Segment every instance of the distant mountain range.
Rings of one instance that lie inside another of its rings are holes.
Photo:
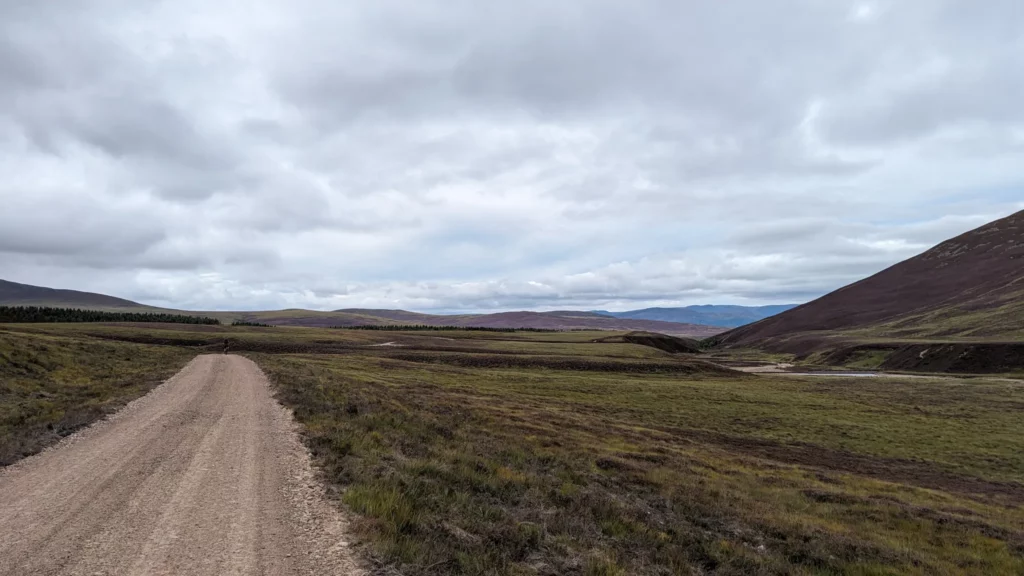
[[[15,306],[47,306],[101,310],[169,312],[215,317],[224,322],[239,320],[278,325],[320,327],[366,325],[393,325],[414,324],[438,326],[488,327],[495,328],[586,329],[628,331],[646,331],[693,338],[705,338],[723,332],[727,328],[690,323],[635,318],[619,318],[592,312],[578,311],[533,312],[517,311],[488,314],[443,315],[425,314],[400,310],[350,309],[331,311],[317,311],[297,309],[274,311],[230,312],[189,311],[170,310],[148,306],[124,299],[93,293],[39,287],[0,280],[0,305]]]
[[[796,307],[796,304],[786,304],[751,307],[732,305],[699,305],[671,308],[650,308],[621,312],[593,311],[598,314],[623,319],[637,319],[698,324],[734,328],[764,319],[786,311]]]
[[[1024,368],[1024,210],[944,242],[919,255],[806,304],[751,307],[710,305],[675,308],[652,308],[621,312],[594,311],[510,312],[487,314],[433,315],[400,310],[350,309],[331,311],[291,310],[240,312],[189,312],[160,309],[101,294],[39,287],[0,280],[0,305],[33,305],[105,310],[174,312],[215,317],[226,323],[237,320],[296,326],[420,325],[510,328],[585,329],[656,332],[693,338],[715,337],[711,344],[720,348],[758,348],[832,365],[858,365],[886,369],[974,373],[1019,371]]]

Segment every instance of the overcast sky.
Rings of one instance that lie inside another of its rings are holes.
[[[629,309],[652,305],[789,303],[811,299],[1024,206],[1024,7],[1020,0],[859,2],[795,0],[554,0],[194,1],[103,0],[64,2],[0,2],[0,279],[102,292],[158,305],[197,309],[392,307],[429,311],[578,308]]]

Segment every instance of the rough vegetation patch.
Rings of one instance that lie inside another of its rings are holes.
[[[370,354],[256,357],[307,430],[308,443],[343,503],[362,516],[357,528],[385,574],[623,574],[1012,573],[1024,569],[1019,549],[1024,522],[1019,506],[1022,487],[1013,481],[1024,469],[1021,413],[1014,408],[1022,391],[995,385],[951,386],[930,381],[894,382],[838,379],[825,383],[757,378],[707,378],[612,371],[550,369],[543,354],[526,355],[520,345],[514,355],[431,353],[423,350]],[[609,359],[596,356],[583,360],[601,365]]]
[[[129,401],[142,395],[176,372],[194,355],[179,348],[141,346],[129,343],[71,339],[0,332],[0,466],[8,465],[45,447],[114,411]]]
[[[161,366],[225,344],[250,352],[275,382],[281,400],[293,409],[326,480],[354,515],[363,550],[375,557],[381,574],[427,575],[456,574],[1012,574],[1024,572],[1021,543],[1024,525],[1018,485],[1024,474],[1024,387],[1001,380],[790,379],[723,374],[658,372],[663,365],[688,366],[693,360],[627,342],[594,343],[606,333],[520,334],[450,333],[451,338],[414,334],[256,327],[143,325],[24,325],[0,327],[0,337],[14,339],[2,349],[60,345],[37,353],[56,362],[11,362],[34,384],[57,365],[116,376],[124,365],[139,371],[129,381],[146,382],[143,370]],[[81,379],[56,377],[52,382],[79,406],[89,406],[91,396],[73,396]],[[397,349],[370,346],[395,340],[407,346]],[[93,368],[78,366],[77,359],[102,359]],[[0,364],[0,385],[11,381],[7,366]]]

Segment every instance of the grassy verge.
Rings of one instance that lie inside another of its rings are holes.
[[[115,410],[131,400],[140,396],[181,368],[194,354],[182,348],[152,346],[41,334],[0,331],[0,467],[38,451]]]
[[[307,356],[255,355],[307,431],[308,441],[329,482],[338,487],[343,502],[361,518],[356,527],[380,563],[404,574],[1012,574],[1024,572],[1024,488],[1018,482],[1024,475],[1024,389],[1011,383],[859,380],[812,381],[631,372],[607,363],[605,371],[562,370],[543,363],[477,367],[470,361],[425,363],[402,350],[387,353]],[[608,345],[607,354],[622,357],[627,345]],[[538,341],[534,352],[542,356],[548,345]],[[529,344],[518,342],[514,351],[524,355]],[[494,340],[480,347],[494,353]]]

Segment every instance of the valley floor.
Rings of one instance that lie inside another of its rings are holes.
[[[280,402],[294,411],[321,477],[349,515],[357,552],[381,573],[419,574],[1020,574],[1024,570],[1024,384],[998,379],[803,377],[743,374],[708,364],[699,356],[673,355],[637,344],[602,342],[602,333],[496,334],[452,331],[443,334],[276,328],[78,326],[0,326],[13,347],[47,339],[49,349],[104,344],[170,351],[229,351],[250,357],[269,377]]]

